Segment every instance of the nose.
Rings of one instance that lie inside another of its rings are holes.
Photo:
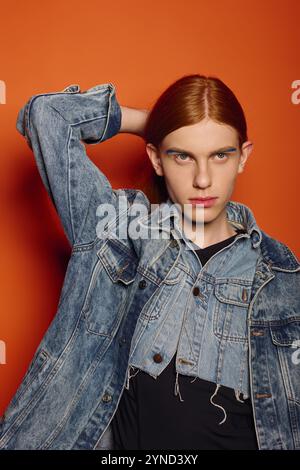
[[[200,162],[196,167],[196,168],[193,181],[193,186],[197,188],[201,188],[204,189],[210,186],[211,184],[211,175],[209,167],[207,162]]]

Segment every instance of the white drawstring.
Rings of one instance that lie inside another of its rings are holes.
[[[216,388],[214,393],[213,394],[210,398],[210,402],[215,406],[223,410],[225,416],[223,420],[219,423],[219,425],[223,424],[226,421],[227,417],[226,410],[221,406],[217,404],[212,401],[213,398],[217,393],[221,385],[220,384],[216,384]]]
[[[130,374],[130,369],[131,367],[134,371],[135,367],[130,365],[129,366],[127,372],[127,378],[125,387],[128,391],[129,389],[129,384],[130,378],[134,377],[140,370],[138,368],[135,374],[131,375]]]
[[[183,401],[184,401],[181,396],[179,388],[178,374],[180,373],[176,372],[176,377],[174,390],[174,394],[176,397],[178,393],[179,395],[181,403]]]
[[[239,396],[242,392],[239,390],[235,390],[235,394],[237,401],[242,402],[240,403],[244,403],[244,400],[240,399]]]

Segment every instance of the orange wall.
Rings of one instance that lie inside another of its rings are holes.
[[[41,339],[55,314],[70,250],[58,218],[40,179],[31,150],[15,128],[17,112],[33,94],[60,90],[77,82],[83,90],[106,81],[115,83],[119,104],[144,108],[150,107],[158,96],[171,82],[185,74],[200,73],[218,76],[233,89],[244,108],[248,119],[249,137],[256,146],[240,178],[233,199],[247,204],[253,211],[259,226],[272,236],[284,242],[300,255],[298,193],[299,185],[300,61],[300,4],[298,0],[222,0],[208,2],[200,0],[116,0],[109,2],[87,0],[83,2],[55,0],[50,2],[10,0],[1,4],[0,18],[1,59],[0,78],[6,85],[5,97],[0,91],[1,193],[1,301],[0,338],[6,344],[6,364],[0,364],[0,415],[15,392]],[[87,146],[88,154],[110,179],[114,187],[138,187],[141,169],[146,156],[141,138],[123,133],[99,146]],[[298,79],[298,92],[291,84]]]

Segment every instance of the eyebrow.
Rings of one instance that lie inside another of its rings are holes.
[[[178,148],[172,147],[174,148],[170,148],[163,152],[163,153],[168,154],[176,153],[179,152],[183,154],[195,156],[192,152],[189,152],[185,150]],[[234,147],[224,147],[213,151],[208,155],[211,156],[212,156],[220,152],[225,152],[227,153],[234,152],[238,149]]]

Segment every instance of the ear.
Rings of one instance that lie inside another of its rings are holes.
[[[247,160],[251,153],[252,153],[254,145],[251,141],[245,141],[242,146],[239,164],[238,169],[238,173],[242,173]]]
[[[146,151],[153,167],[157,175],[162,176],[164,175],[163,168],[161,162],[161,157],[160,157],[158,149],[152,144],[147,142],[146,147]]]

